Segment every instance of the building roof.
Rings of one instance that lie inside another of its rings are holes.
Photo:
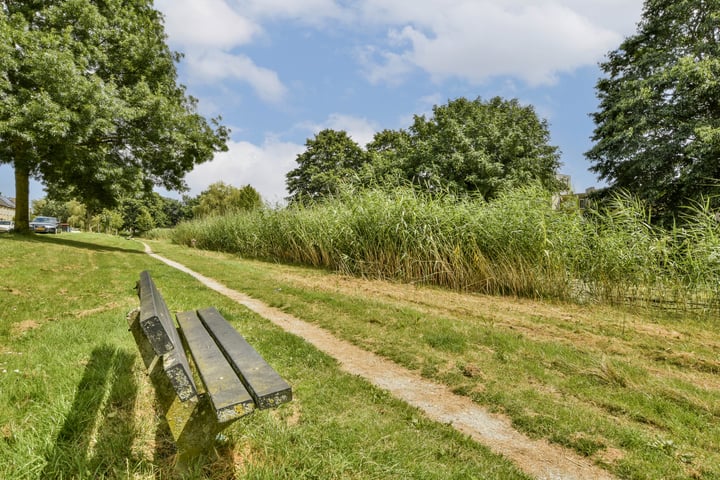
[[[0,207],[10,208],[11,209],[15,209],[16,207],[14,201],[9,198],[0,195]]]

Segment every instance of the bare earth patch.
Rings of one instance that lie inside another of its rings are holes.
[[[39,323],[33,320],[26,320],[21,322],[13,324],[11,331],[13,336],[18,336],[23,334],[29,331],[40,327]]]
[[[612,475],[571,451],[543,440],[530,439],[513,428],[509,419],[504,416],[490,413],[467,398],[454,394],[444,386],[427,380],[392,362],[335,337],[325,330],[303,321],[276,308],[271,307],[242,293],[233,290],[178,263],[153,253],[149,246],[145,245],[146,253],[172,267],[191,275],[208,287],[241,304],[289,332],[299,336],[339,361],[343,370],[352,374],[361,376],[377,386],[386,390],[395,396],[424,411],[429,418],[450,425],[496,452],[510,459],[522,470],[535,478],[551,480],[612,479]]]
[[[11,287],[7,287],[3,286],[4,287],[0,287],[0,290],[16,296],[24,296],[24,294],[22,291],[15,289]]]
[[[111,310],[112,310],[122,305],[116,302],[110,302],[110,303],[91,309],[76,312],[75,315],[81,318]]]

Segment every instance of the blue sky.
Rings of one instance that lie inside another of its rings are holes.
[[[583,155],[590,147],[593,124],[588,115],[597,108],[594,86],[601,73],[597,65],[609,51],[615,49],[625,37],[634,33],[641,14],[642,0],[155,0],[155,7],[165,15],[169,46],[185,55],[179,67],[179,79],[200,102],[200,112],[209,117],[221,116],[232,132],[228,151],[217,155],[213,161],[197,166],[186,178],[191,195],[197,195],[217,180],[239,187],[250,184],[271,204],[285,198],[285,174],[295,166],[295,157],[304,150],[304,142],[326,127],[346,131],[363,147],[378,130],[408,128],[415,114],[429,114],[433,106],[461,96],[488,99],[495,95],[533,105],[538,115],[550,122],[551,142],[562,150],[561,173],[570,174],[576,192],[599,184]],[[0,169],[0,193],[14,196],[12,169],[5,164]],[[45,196],[41,185],[33,181],[30,194],[33,199]]]

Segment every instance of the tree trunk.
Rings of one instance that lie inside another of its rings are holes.
[[[14,161],[15,185],[15,204],[16,208],[15,213],[15,221],[14,230],[25,234],[30,231],[29,224],[29,172],[27,166],[20,161]]]

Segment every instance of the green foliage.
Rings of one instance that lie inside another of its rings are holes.
[[[461,98],[433,108],[433,116],[427,120],[424,116],[416,116],[410,130],[406,150],[400,149],[401,166],[408,180],[431,191],[448,191],[456,193],[476,193],[487,199],[493,198],[503,189],[513,188],[538,182],[550,190],[558,190],[556,176],[559,160],[557,148],[549,145],[549,132],[547,122],[539,120],[532,106],[521,106],[517,100],[507,101],[497,97],[485,102],[478,98],[473,101]]]
[[[320,132],[313,138],[306,141],[306,151],[297,156],[298,167],[287,173],[286,178],[287,188],[290,194],[289,198],[290,202],[309,202],[327,197],[338,193],[342,184],[352,182],[358,172],[369,160],[367,153],[353,140],[348,136],[347,132],[327,129]]]
[[[89,227],[89,231],[94,231],[99,233],[114,234],[118,234],[126,223],[126,221],[122,214],[117,210],[102,209],[104,210],[102,212],[92,217]]]
[[[153,9],[151,0],[95,2],[88,0],[57,2],[3,1],[4,12],[0,32],[13,48],[0,50],[5,74],[0,85],[0,145],[4,152],[0,161],[12,163],[15,168],[19,229],[25,228],[28,180],[33,177],[43,182],[52,198],[78,198],[93,214],[116,204],[120,198],[139,190],[150,191],[153,184],[171,189],[184,188],[182,176],[196,164],[210,159],[215,151],[225,149],[227,130],[213,121],[209,123],[196,112],[196,100],[186,95],[184,88],[176,84],[175,62],[179,58],[166,46],[161,15]]]
[[[593,114],[596,127],[593,138],[596,143],[586,155],[593,164],[592,169],[611,182],[613,188],[628,190],[651,205],[655,215],[669,217],[680,213],[684,204],[700,201],[702,196],[715,195],[720,177],[720,108],[717,101],[720,96],[720,28],[720,6],[716,0],[647,0],[637,34],[626,39],[617,50],[612,51],[601,67],[607,76],[599,80],[596,87],[600,103],[599,111]]]
[[[324,130],[306,143],[307,149],[296,158],[299,166],[287,174],[287,185],[291,201],[311,201],[339,194],[343,185],[374,189],[379,188],[387,190],[411,185],[420,191],[436,194],[475,195],[490,200],[504,190],[537,183],[553,192],[561,188],[556,176],[559,165],[558,148],[548,144],[550,135],[547,122],[538,118],[532,106],[521,106],[518,100],[506,100],[496,97],[489,101],[457,99],[440,106],[433,106],[433,117],[417,116],[408,130],[385,130],[378,132],[364,150],[343,131]]]
[[[547,122],[539,119],[531,106],[521,106],[517,100],[508,101],[496,97],[486,102],[461,98],[450,101],[445,105],[433,106],[433,117],[416,116],[409,130],[379,132],[367,147],[372,156],[371,185],[401,186],[414,185],[421,190],[439,194],[450,193],[458,195],[470,194],[492,199],[502,190],[537,183],[552,191],[558,190],[559,186],[556,175],[559,164],[558,148],[549,145],[549,132]]]
[[[192,218],[192,211],[190,206],[196,199],[185,196],[182,201],[163,197],[154,192],[149,195],[145,195],[121,198],[116,208],[104,208],[99,213],[89,216],[87,206],[75,199],[64,202],[44,198],[33,201],[33,209],[34,215],[42,215],[53,216],[68,224],[72,227],[91,231],[116,234],[123,230],[130,234],[144,233],[154,228],[170,228],[185,220]]]
[[[161,223],[156,221],[159,227],[164,228],[170,227],[176,225],[182,221],[191,218],[191,214],[192,212],[183,201],[171,198],[161,197],[162,203],[160,207],[162,211],[165,221]]]
[[[76,200],[70,200],[72,201],[66,202],[65,206],[69,215],[66,220],[70,227],[83,229],[86,227],[87,211],[85,205],[81,203]]]
[[[143,234],[143,238],[151,240],[164,240],[171,241],[173,233],[172,229],[164,228],[154,228]]]
[[[234,212],[252,210],[261,208],[263,204],[260,194],[249,184],[238,189],[221,181],[211,185],[197,197],[197,204],[191,208],[195,217],[201,217],[217,215],[223,215]]]
[[[140,198],[124,198],[120,207],[121,217],[123,220],[122,228],[127,231],[132,235],[137,234],[141,234],[155,228],[156,222],[150,211],[150,207],[144,199]]]
[[[367,187],[374,188],[382,187],[388,189],[410,185],[407,174],[404,170],[404,156],[408,152],[411,138],[408,132],[404,130],[383,130],[375,134],[372,141],[366,147],[371,159],[362,172],[361,184]]]
[[[55,217],[62,222],[67,220],[70,216],[69,205],[63,202],[56,201],[43,198],[32,201],[32,210],[34,217],[39,215]]]

